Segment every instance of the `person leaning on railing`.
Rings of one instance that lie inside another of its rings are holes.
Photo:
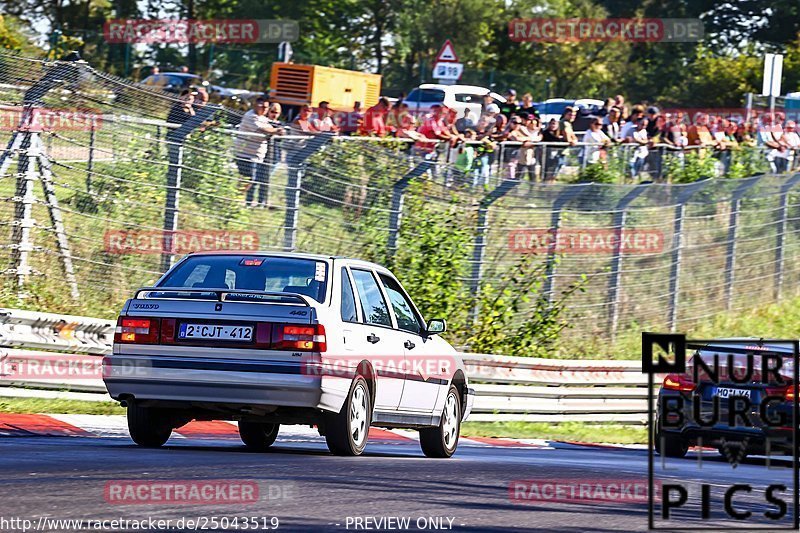
[[[254,206],[269,207],[269,197],[268,182],[271,169],[267,168],[265,161],[270,145],[269,140],[271,136],[283,134],[284,130],[278,119],[281,112],[280,104],[274,103],[270,105],[263,96],[256,99],[254,108],[246,112],[243,116],[239,126],[240,133],[234,141],[234,151],[236,164],[240,174],[245,181],[243,187],[247,192],[245,203]],[[258,188],[258,200],[253,198]]]

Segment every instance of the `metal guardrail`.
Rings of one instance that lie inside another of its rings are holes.
[[[478,354],[462,354],[462,358],[469,378],[476,391],[476,400],[470,420],[479,421],[516,421],[553,422],[576,421],[642,423],[646,420],[647,381],[638,361],[582,360],[559,360]],[[8,348],[0,348],[0,386],[72,390],[86,392],[106,393],[98,358],[90,356],[110,353],[114,327],[114,322],[92,318],[0,308],[0,346]],[[43,374],[19,377],[13,369],[35,360]],[[44,353],[18,348],[76,351],[80,354]],[[77,366],[81,367],[81,376],[76,378],[73,372]]]
[[[110,352],[115,325],[113,321],[77,316],[0,308],[0,346],[65,351],[100,355]]]

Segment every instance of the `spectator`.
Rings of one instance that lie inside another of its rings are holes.
[[[179,100],[173,104],[168,113],[167,122],[177,124],[182,124],[191,117],[195,115],[194,105],[195,95],[193,91],[189,89],[185,89],[180,93]]]
[[[657,107],[653,106],[647,107],[647,114],[648,124],[647,128],[648,136],[653,142],[658,142],[661,132],[660,126],[663,126],[662,118]]]
[[[492,128],[497,118],[500,114],[500,108],[497,104],[493,103],[485,108],[481,118],[485,123],[488,128]]]
[[[472,130],[474,135],[475,134],[474,130],[476,126],[472,119],[470,117],[470,109],[466,108],[464,112],[463,116],[459,118],[455,121],[455,126],[458,133],[464,133],[468,130]]]
[[[602,120],[599,118],[594,118],[590,124],[590,129],[586,131],[583,137],[582,142],[586,144],[583,155],[585,164],[593,164],[605,161],[605,148],[611,144],[611,140],[602,130]]]
[[[500,109],[500,113],[504,115],[508,120],[512,115],[517,112],[519,105],[517,101],[517,95],[515,89],[508,89],[505,95],[506,102],[500,103],[499,107]]]
[[[796,121],[788,121],[782,138],[783,143],[789,151],[790,156],[789,159],[789,164],[787,170],[793,170],[799,154],[800,148],[800,137],[796,130]]]
[[[410,115],[410,109],[408,104],[399,100],[391,107],[386,116],[386,126],[388,131],[392,134],[396,134],[403,123],[403,115]],[[411,116],[411,123],[415,124],[413,116]]]
[[[703,113],[698,115],[696,123],[691,125],[687,130],[688,136],[688,141],[690,146],[710,147],[715,145],[716,143],[708,127],[708,115]]]
[[[317,132],[327,132],[338,133],[339,129],[333,119],[333,114],[329,107],[329,104],[326,100],[319,103],[316,113],[311,116],[310,121]]]
[[[534,117],[538,118],[539,114],[538,110],[534,104],[532,95],[528,93],[523,94],[521,103],[519,107],[519,113],[526,113],[530,117]]]
[[[342,135],[350,136],[357,132],[362,123],[363,117],[361,102],[358,101],[354,102],[353,110],[344,114],[342,122],[339,126],[339,130]]]
[[[578,141],[573,129],[573,123],[577,116],[577,107],[567,106],[562,115],[559,125],[559,129],[563,138],[573,147]]]
[[[621,120],[625,121],[629,120],[629,115],[628,108],[625,102],[624,95],[619,94],[614,97],[614,105],[620,110],[621,114]]]
[[[268,153],[270,136],[283,134],[283,130],[277,120],[281,112],[280,104],[275,103],[269,106],[265,98],[260,97],[256,100],[255,107],[244,114],[239,125],[239,131],[242,135],[237,136],[234,142],[234,152],[239,173],[245,181],[245,188],[247,190],[246,205],[269,207],[269,184],[270,170],[264,162]],[[258,188],[258,200],[254,201],[256,190]]]
[[[417,141],[421,141],[426,138],[416,130],[416,124],[413,116],[409,113],[400,116],[400,125],[397,131],[396,136],[399,138],[408,138]]]
[[[378,103],[368,109],[365,114],[362,127],[362,135],[384,137],[387,133],[386,118],[388,114],[390,105],[388,100],[383,97],[379,99]]]
[[[151,75],[156,75],[160,74],[160,69],[158,65],[153,65],[151,68]]]
[[[610,113],[611,109],[615,107],[615,98],[606,98],[605,102],[603,106],[598,113],[599,116],[607,117]]]
[[[297,116],[293,122],[292,126],[304,133],[317,133],[320,131],[316,127],[311,119],[311,107],[307,105],[301,105]]]
[[[471,129],[464,131],[464,139],[458,145],[456,149],[456,155],[454,165],[457,172],[455,176],[455,181],[457,185],[467,184],[467,177],[473,170],[475,159],[475,148],[470,142],[474,141],[476,137],[476,132]]]
[[[431,113],[426,117],[418,131],[426,139],[434,141],[450,141],[452,137],[445,122],[444,117],[445,110],[440,104],[434,104],[431,108]],[[434,157],[436,146],[436,142],[417,142],[417,150],[424,153],[429,157]]]
[[[561,155],[564,150],[563,146],[556,146],[550,145],[545,147],[544,170],[544,183],[553,182],[560,169],[561,163]],[[547,126],[542,132],[542,140],[546,143],[564,143],[565,139],[559,128],[559,122],[554,118],[549,121]]]
[[[188,66],[184,66],[186,65],[180,67],[180,72],[183,73],[188,73],[190,72]]]
[[[637,145],[634,151],[631,161],[631,170],[632,178],[636,179],[643,168],[649,154],[648,146],[650,142],[647,133],[648,118],[640,118],[636,124],[636,128],[632,134],[632,142]]]
[[[619,142],[622,140],[620,134],[620,123],[621,113],[618,107],[611,107],[607,115],[603,120],[602,131],[613,142]]]

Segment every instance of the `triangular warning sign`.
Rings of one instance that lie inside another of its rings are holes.
[[[436,62],[457,62],[459,61],[452,44],[449,39],[445,41],[436,58]]]

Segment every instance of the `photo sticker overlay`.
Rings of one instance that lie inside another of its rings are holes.
[[[649,529],[678,530],[796,530],[799,524],[797,438],[798,340],[742,339],[687,340],[683,335],[643,333],[643,372],[648,374],[648,421],[649,425],[648,476],[649,489],[659,487],[660,499],[649,497]],[[654,388],[657,379],[661,388]]]

